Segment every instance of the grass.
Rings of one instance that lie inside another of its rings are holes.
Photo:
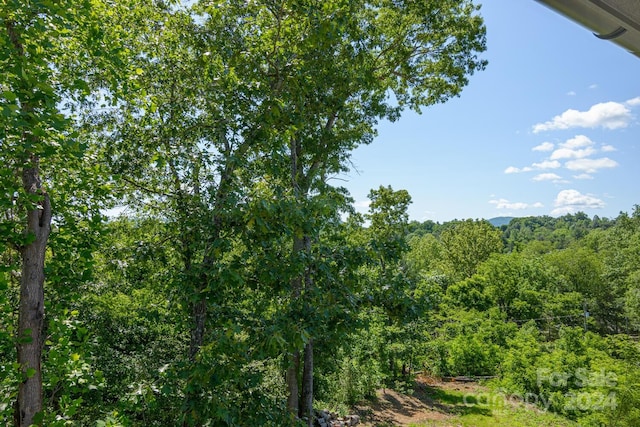
[[[489,391],[468,391],[446,390],[438,388],[433,388],[428,392],[436,405],[443,407],[450,416],[444,420],[435,420],[424,423],[410,424],[410,427],[444,427],[448,426],[477,427],[578,427],[577,423],[553,413],[541,410],[531,405],[526,405],[514,399],[509,399],[505,395]]]
[[[372,427],[395,427],[401,425],[412,427],[579,427],[577,423],[562,416],[543,409],[535,404],[535,396],[530,394],[524,398],[505,394],[498,389],[476,383],[442,382],[436,378],[417,378],[411,393],[389,389],[378,391],[376,399],[368,406],[362,406],[357,409],[363,418],[363,426]]]

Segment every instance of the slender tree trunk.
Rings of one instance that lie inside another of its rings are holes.
[[[208,280],[207,275],[204,271],[216,261],[214,257],[207,248],[203,257],[201,265],[203,269],[202,273],[198,275],[194,290],[197,294],[197,299],[191,303],[191,323],[189,354],[189,360],[193,365],[201,348],[204,344],[206,329],[208,306],[208,302],[202,292],[208,285]],[[183,427],[194,426],[201,426],[202,422],[197,413],[190,410],[195,404],[198,398],[198,394],[199,385],[191,384],[185,393],[185,412],[182,425]],[[220,238],[219,227],[219,220],[217,217],[214,221],[215,226],[210,237],[212,242],[216,241]],[[187,274],[191,274],[191,264],[190,261],[184,265]]]
[[[215,264],[216,260],[210,249],[221,237],[220,233],[222,222],[219,216],[216,216],[213,221],[214,226],[212,227],[211,232],[205,253],[202,259],[201,267],[202,271],[197,278],[197,282],[194,289],[197,294],[197,299],[191,303],[192,322],[191,329],[191,337],[189,351],[189,360],[194,363],[197,354],[204,343],[206,327],[208,303],[206,298],[202,292],[208,287],[208,282],[207,269]],[[191,265],[188,269],[191,270]]]
[[[205,299],[198,299],[196,302],[192,303],[192,326],[189,353],[189,360],[193,362],[200,348],[204,342],[205,327],[207,314],[207,304]]]
[[[191,303],[191,320],[190,341],[188,357],[191,362],[194,362],[197,354],[204,341],[205,328],[207,313],[206,300],[203,298]],[[184,274],[188,277],[193,274],[192,262],[193,264],[193,252],[190,246],[193,244],[191,236],[184,234],[181,237],[183,264],[184,262]],[[204,285],[201,280],[196,288],[195,292],[199,292]]]
[[[391,375],[392,379],[396,377],[395,370],[395,362],[394,358],[392,354],[390,354],[389,357],[389,368]]]
[[[196,362],[196,358],[203,344],[206,330],[207,308],[207,300],[201,295],[199,299],[191,303],[192,320],[189,353],[189,360],[192,365]],[[204,425],[198,412],[192,409],[197,406],[200,393],[200,384],[195,384],[191,382],[192,378],[190,376],[185,393],[184,402],[184,411],[182,423],[182,427],[198,427]],[[199,286],[195,292],[199,292],[202,288]]]
[[[307,418],[307,427],[313,427],[313,388],[314,366],[314,356],[313,337],[311,337],[305,346],[304,353],[302,385],[300,413],[301,418]],[[308,299],[307,293],[311,293],[314,282],[311,274],[311,270],[308,265],[304,274],[304,281],[305,295]],[[312,239],[308,236],[303,237],[304,250],[309,254],[311,253],[311,245]],[[307,300],[304,302],[306,310],[310,310],[310,305]]]
[[[289,355],[289,365],[286,372],[286,380],[288,396],[287,401],[287,408],[292,417],[296,417],[298,415],[299,401],[299,396],[298,375],[300,364],[300,352],[297,350]]]
[[[23,379],[19,386],[18,395],[15,407],[14,422],[17,427],[26,427],[34,424],[35,415],[43,410],[41,362],[44,322],[44,263],[47,244],[51,228],[51,207],[49,197],[42,189],[40,177],[40,157],[27,150],[22,171],[22,185],[27,195],[42,197],[37,206],[27,207],[26,232],[32,240],[20,249],[22,266],[20,284],[20,296],[17,338],[17,360],[21,368]],[[13,20],[7,19],[4,24],[16,54],[21,60],[26,56],[18,30]],[[22,111],[27,118],[33,113],[34,107],[28,98],[22,101]],[[25,132],[23,139],[32,147],[37,146],[38,140],[33,134]],[[25,92],[30,93],[32,88],[28,84]]]
[[[302,399],[300,411],[300,418],[305,419],[308,427],[313,427],[314,418],[313,415],[313,368],[314,360],[313,339],[310,339],[306,345],[304,351],[304,362],[302,384]]]
[[[39,160],[37,156],[32,155],[30,160],[31,164],[23,170],[22,179],[24,188],[29,195],[42,195],[42,199],[38,206],[31,208],[27,213],[27,234],[34,237],[32,241],[21,249],[22,265],[20,288],[20,295],[17,349],[17,359],[22,371],[23,379],[19,386],[15,417],[16,427],[26,427],[34,424],[34,418],[38,412],[42,411],[43,402],[42,389],[41,358],[42,354],[44,321],[44,265],[46,248],[51,226],[51,207],[48,195],[42,191],[39,174]]]
[[[297,417],[299,413],[299,390],[298,377],[300,366],[300,351],[296,349],[294,352],[289,355],[288,365],[286,374],[287,392],[288,396],[287,401],[287,407],[289,412],[293,417]],[[302,290],[302,277],[298,276],[291,279],[291,299],[296,302],[300,298]],[[305,250],[305,241],[304,237],[296,235],[293,239],[292,256],[294,263],[298,254]]]
[[[312,423],[313,407],[313,342],[311,338],[304,348],[302,387],[301,394],[297,379],[300,366],[300,352],[296,349],[295,356],[295,363],[290,363],[287,373],[288,409],[291,414],[301,418],[307,416]],[[303,281],[305,291],[309,291],[313,283],[309,268],[305,268],[303,275],[292,279],[292,297],[294,300],[304,295],[302,293]],[[311,238],[308,236],[295,236],[293,243],[293,251],[294,257],[301,252],[311,253]],[[293,381],[294,373],[292,370],[295,365],[295,382]],[[300,303],[307,305],[303,302],[298,302]]]
[[[228,157],[216,191],[214,201],[213,224],[210,230],[201,265],[202,272],[199,276],[195,289],[198,294],[198,299],[192,303],[192,325],[189,358],[193,363],[198,352],[204,343],[206,328],[208,301],[202,293],[209,285],[207,272],[218,260],[211,249],[220,241],[225,224],[224,220],[220,211],[224,208],[227,198],[231,192],[233,180],[233,173],[238,165],[231,152],[231,147],[228,145],[226,154]],[[238,159],[242,159],[250,145],[246,142],[239,147],[235,155]],[[200,183],[197,170],[191,184],[195,187],[194,194],[200,197]],[[180,179],[176,168],[172,165],[172,169],[177,185],[180,189]]]
[[[287,372],[288,404],[288,409],[291,414],[297,415],[301,418],[307,418],[307,425],[311,427],[313,423],[313,341],[311,337],[304,348],[304,352],[301,399],[297,381],[292,381],[292,372]],[[302,153],[302,147],[299,140],[292,138],[290,142],[291,184],[295,198],[302,203],[306,200],[309,190],[309,176],[305,176],[304,168],[300,161]],[[302,296],[303,301],[298,302],[308,309],[306,293],[312,290],[313,280],[309,266],[305,265],[302,275],[294,278],[292,282],[292,298],[294,302]],[[300,234],[294,234],[292,256],[294,263],[300,253],[311,254],[311,236],[301,230],[297,230]],[[300,355],[296,349],[296,364],[289,364],[289,371],[295,366],[296,375],[299,371]]]

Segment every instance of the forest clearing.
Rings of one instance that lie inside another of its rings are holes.
[[[378,389],[375,401],[369,406],[357,407],[362,416],[363,427],[488,427],[569,427],[578,426],[575,422],[554,414],[544,412],[536,406],[525,401],[522,396],[512,396],[494,391],[475,382],[467,382],[443,381],[439,379],[418,376],[412,393],[407,394],[389,389]]]

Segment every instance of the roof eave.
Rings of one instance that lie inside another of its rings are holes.
[[[635,11],[638,15],[629,14],[625,9],[625,1],[579,0],[536,0],[541,3],[587,28],[593,32],[596,37],[614,42],[636,56],[640,58],[640,18],[639,20],[640,10]]]

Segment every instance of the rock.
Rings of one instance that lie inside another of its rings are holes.
[[[357,415],[348,415],[344,417],[339,417],[337,413],[331,412],[327,410],[319,410],[315,412],[315,425],[319,427],[350,427],[358,425],[360,422],[360,417]]]

